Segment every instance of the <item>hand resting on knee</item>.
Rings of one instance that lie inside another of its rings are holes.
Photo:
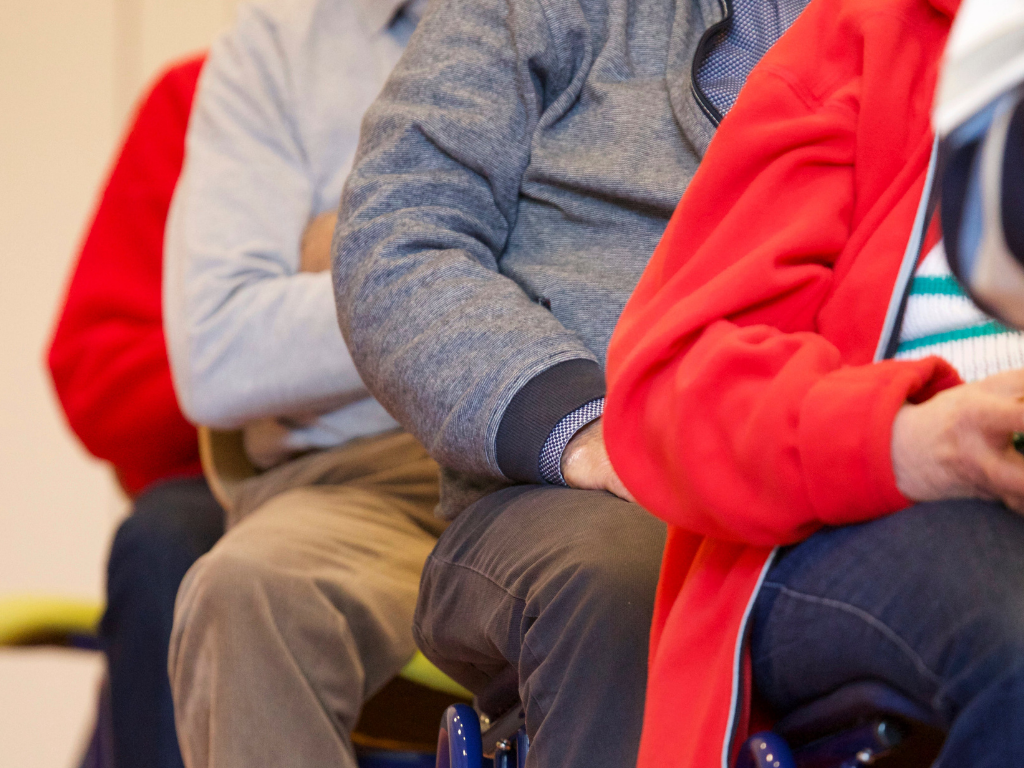
[[[602,426],[603,420],[599,418],[576,433],[567,445],[561,460],[561,472],[569,487],[585,490],[605,490],[627,501],[635,503],[635,499],[619,478],[610,461],[605,444]]]
[[[1012,433],[1024,430],[1024,370],[1018,369],[997,374],[975,382],[950,388],[919,404],[906,404],[899,410],[893,425],[891,454],[898,489],[913,501],[930,501],[957,498],[977,498],[1001,501],[1016,512],[1024,513],[1024,457],[1012,446]]]

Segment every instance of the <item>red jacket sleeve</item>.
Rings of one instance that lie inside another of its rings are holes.
[[[726,118],[620,321],[609,351],[605,428],[613,465],[640,503],[669,522],[706,536],[767,546],[800,540],[822,524],[847,524],[901,508],[908,503],[895,486],[889,450],[892,420],[906,399],[934,389],[936,382],[957,383],[955,372],[939,360],[846,366],[837,347],[817,331],[817,313],[834,288],[833,266],[849,243],[856,205],[855,172],[861,79],[856,75],[859,52],[851,45],[822,54],[838,87],[817,101],[813,92],[801,88],[787,72],[766,67],[754,71],[733,112]]]
[[[161,286],[164,227],[173,191],[183,162],[185,132],[192,100],[203,59],[198,57],[171,68],[158,81],[140,107],[116,161],[83,244],[49,350],[48,361],[55,388],[70,425],[91,453],[112,463],[127,490],[133,494],[158,478],[199,472],[195,429],[182,416],[173,390],[162,325]]]

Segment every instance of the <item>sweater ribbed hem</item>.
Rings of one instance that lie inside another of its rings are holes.
[[[605,395],[605,380],[603,370],[593,360],[575,359],[559,363],[543,371],[532,379],[515,394],[502,417],[496,437],[496,458],[500,470],[509,479],[520,482],[543,483],[539,465],[541,450],[550,433],[562,418],[588,402]]]

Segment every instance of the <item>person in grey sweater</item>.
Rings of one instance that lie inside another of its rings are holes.
[[[164,289],[165,326],[176,389],[186,414],[198,423],[243,431],[248,458],[265,470],[238,488],[227,514],[228,533],[188,571],[179,591],[170,646],[169,670],[179,739],[187,768],[277,766],[356,768],[350,734],[364,701],[398,673],[415,651],[411,625],[421,567],[443,525],[431,514],[437,501],[437,466],[418,443],[368,394],[349,356],[335,319],[328,253],[337,202],[355,151],[360,120],[397,60],[419,17],[419,0],[264,0],[241,6],[236,24],[213,48],[200,80],[187,138],[186,159],[168,223]]]
[[[606,349],[613,327],[715,130],[753,65],[803,9],[803,0],[486,0],[432,2],[401,61],[364,120],[356,163],[345,186],[334,244],[334,284],[340,324],[364,383],[392,415],[422,441],[442,467],[441,514],[452,521],[424,567],[414,630],[423,653],[456,679],[477,692],[509,666],[516,670],[531,743],[530,766],[629,766],[635,761],[642,719],[648,632],[665,528],[633,503],[609,464],[600,429]]]

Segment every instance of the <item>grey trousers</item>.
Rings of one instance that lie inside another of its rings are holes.
[[[254,508],[235,508],[227,534],[187,572],[178,595],[170,645],[169,668],[180,745],[187,768],[291,768],[356,768],[350,735],[364,701],[394,677],[415,651],[411,625],[422,564],[436,541],[430,514],[437,501],[437,467],[416,440],[401,432],[352,442],[334,451],[300,458],[250,481]]]
[[[478,691],[509,665],[516,667],[531,745],[527,765],[533,768],[627,768],[635,764],[641,729],[646,679],[649,630],[666,526],[639,507],[602,492],[569,490],[550,486],[518,486],[491,494],[462,512],[444,533],[424,567],[414,626],[418,646],[435,664],[471,690]]]

